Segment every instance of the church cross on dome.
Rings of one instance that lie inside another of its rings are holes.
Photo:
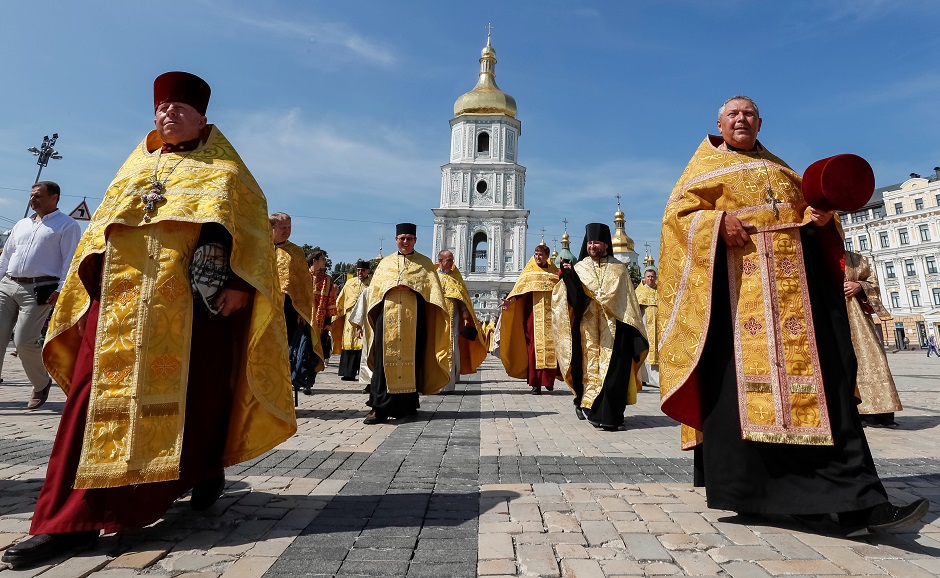
[[[620,204],[621,194],[619,192],[614,196],[616,196],[618,205],[618,209],[619,211],[621,207]]]
[[[493,27],[491,23],[488,23],[484,28],[488,29],[487,30],[488,42],[486,43],[490,44],[490,40],[491,34]]]

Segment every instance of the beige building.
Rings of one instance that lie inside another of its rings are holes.
[[[877,271],[883,303],[893,315],[893,319],[881,321],[882,333],[886,346],[901,349],[906,343],[909,348],[924,348],[927,337],[932,333],[940,338],[940,167],[935,167],[934,174],[925,177],[912,173],[905,182],[877,189],[868,204],[857,212],[839,213],[845,233],[846,248],[868,256]]]

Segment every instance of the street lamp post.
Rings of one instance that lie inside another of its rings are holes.
[[[38,182],[43,168],[47,166],[50,159],[55,159],[57,160],[62,158],[54,148],[56,142],[58,137],[58,133],[54,133],[51,138],[48,135],[44,136],[43,141],[40,148],[30,147],[27,150],[37,157],[37,162],[39,169],[34,184]],[[30,208],[28,203],[24,217],[28,217]]]

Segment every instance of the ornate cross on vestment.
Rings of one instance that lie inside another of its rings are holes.
[[[764,200],[772,205],[772,209],[776,219],[779,219],[779,212],[777,204],[783,201],[775,197],[772,189],[769,185],[767,189],[767,194]]]

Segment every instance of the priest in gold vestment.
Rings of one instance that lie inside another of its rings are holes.
[[[193,488],[192,508],[207,508],[224,490],[224,467],[262,455],[296,432],[287,356],[283,312],[264,194],[229,142],[204,116],[210,88],[202,79],[184,72],[162,74],[154,83],[155,129],[136,147],[113,179],[81,240],[52,317],[43,353],[45,365],[68,395],[29,532],[37,535],[7,550],[2,560],[15,566],[36,564],[72,546],[91,543],[101,530],[109,532],[145,526],[158,520],[175,499]]]
[[[438,259],[438,274],[451,320],[452,366],[449,380],[441,392],[455,391],[455,385],[462,375],[474,374],[485,359],[487,351],[484,330],[476,315],[468,290],[460,272],[454,265],[454,257],[452,252],[446,249],[439,252]]]
[[[324,370],[324,357],[318,333],[311,330],[313,305],[313,293],[306,261],[306,257],[302,248],[289,241],[292,228],[290,215],[278,211],[269,217],[275,249],[275,256],[280,290],[284,297],[284,311],[287,337],[289,344],[299,327],[303,327],[308,336],[310,347],[316,359],[316,372]],[[312,393],[311,387],[304,387],[303,392],[308,395]]]
[[[552,291],[559,280],[558,269],[550,260],[550,252],[547,245],[539,244],[508,295],[503,306],[503,330],[500,357],[508,376],[518,379],[525,379],[532,394],[540,394],[542,389],[553,390],[558,371],[552,323],[552,311],[551,307]]]
[[[377,267],[367,293],[365,322],[370,326],[365,331],[369,345],[368,360],[372,373],[368,406],[373,409],[363,422],[367,424],[383,423],[390,418],[401,418],[415,415],[419,407],[419,393],[429,395],[438,393],[448,381],[451,369],[450,320],[448,309],[436,270],[431,260],[415,251],[416,225],[408,222],[396,225],[397,252],[384,258]]]
[[[891,315],[881,303],[876,272],[865,256],[847,250],[844,263],[845,271],[844,292],[846,299],[849,324],[858,364],[857,389],[862,402],[858,408],[864,426],[898,428],[894,413],[903,409],[887,360],[881,338],[877,332],[871,316],[876,313],[881,319],[890,319]]]
[[[694,449],[695,484],[705,486],[709,507],[758,514],[812,515],[838,513],[847,535],[854,536],[911,522],[927,512],[924,501],[900,508],[890,505],[874,465],[853,400],[856,364],[849,335],[839,262],[845,248],[832,213],[808,207],[801,190],[801,176],[756,141],[761,122],[756,105],[748,97],[732,97],[721,106],[717,125],[722,136],[708,136],[698,148],[669,197],[664,215],[659,274],[660,379],[663,411],[683,424],[683,446]]]
[[[649,346],[649,351],[640,374],[642,384],[659,387],[658,344],[658,331],[656,322],[658,309],[657,302],[657,271],[655,267],[649,266],[645,268],[642,282],[636,289],[637,299],[643,319]]]
[[[362,293],[368,288],[370,281],[370,265],[368,261],[358,260],[356,268],[356,276],[346,281],[337,298],[336,305],[337,313],[331,324],[331,331],[333,346],[333,353],[340,353],[340,359],[338,372],[343,381],[357,381],[360,370],[362,347],[362,339],[357,328],[350,319],[350,314]]]
[[[554,286],[552,297],[552,324],[560,372],[575,395],[575,412],[579,419],[586,419],[597,428],[614,431],[623,427],[625,406],[635,404],[639,385],[638,372],[647,354],[648,346],[636,297],[627,266],[611,254],[612,243],[609,226],[602,223],[589,223],[586,230],[579,260],[574,266],[564,261],[561,267],[561,281]]]

